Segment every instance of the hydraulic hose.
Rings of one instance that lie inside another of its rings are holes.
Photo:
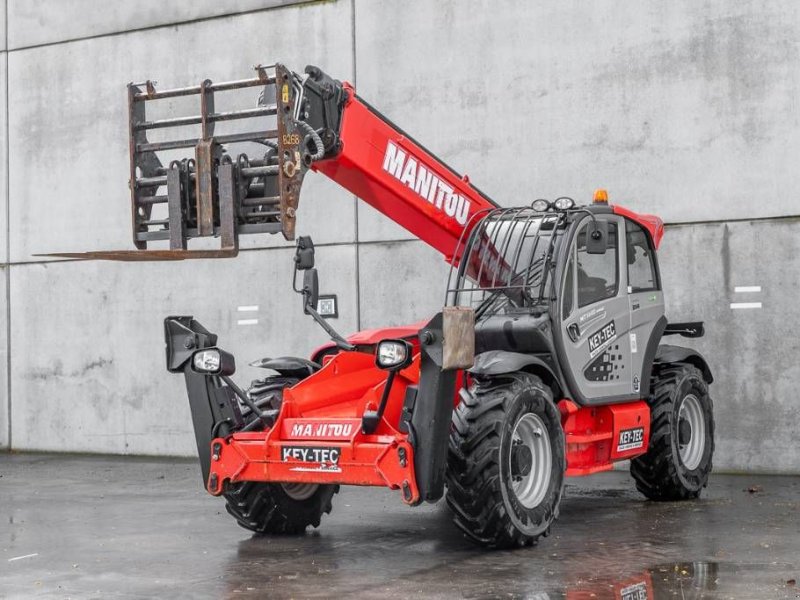
[[[299,128],[303,130],[306,134],[305,143],[310,139],[314,144],[316,148],[316,153],[307,155],[305,158],[308,164],[321,159],[324,155],[325,151],[324,145],[319,135],[310,125],[303,121],[296,121]]]

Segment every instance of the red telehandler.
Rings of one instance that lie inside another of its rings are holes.
[[[444,494],[457,526],[473,541],[492,547],[525,546],[547,534],[558,515],[565,477],[593,474],[627,459],[638,489],[651,500],[695,499],[709,479],[714,445],[714,424],[708,386],[713,380],[707,363],[695,350],[661,343],[664,335],[702,336],[703,323],[667,323],[656,252],[664,231],[661,219],[609,204],[603,189],[584,207],[565,196],[509,209],[499,206],[357,95],[353,87],[309,66],[300,75],[279,64],[257,68],[253,79],[158,91],[152,82],[129,85],[132,220],[135,251],[90,253],[80,258],[148,260],[235,256],[240,234],[278,233],[294,241],[299,192],[308,170],[327,176],[443,254],[451,266],[444,309],[426,322],[340,336],[320,314],[314,244],[308,236],[297,236],[294,290],[301,294],[303,310],[326,330],[332,341],[306,358],[263,359],[258,365],[272,373],[244,390],[233,381],[234,357],[217,346],[217,337],[190,316],[172,316],[165,320],[167,369],[185,376],[204,484],[209,493],[225,497],[228,512],[244,527],[258,533],[299,533],[321,522],[341,484],[383,486],[400,491],[404,503],[437,502]],[[199,115],[148,120],[146,108],[156,101],[187,96],[199,99]],[[223,92],[249,88],[262,89],[257,108],[216,112],[213,101]],[[199,137],[147,139],[154,131],[199,126]],[[215,125],[224,121],[258,123],[242,132],[215,134]],[[187,239],[219,237],[219,248],[188,249]],[[237,143],[261,149],[255,154],[231,154]],[[195,148],[192,158],[166,158],[185,148]],[[146,249],[152,240],[168,240],[170,249]]]

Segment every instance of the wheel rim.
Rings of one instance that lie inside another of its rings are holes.
[[[681,462],[689,470],[695,470],[699,465],[703,456],[705,445],[705,428],[702,407],[698,398],[694,394],[689,394],[683,400],[680,407],[678,418],[678,445]]]
[[[305,500],[309,498],[317,491],[319,484],[286,483],[281,484],[281,485],[285,493],[293,500]]]
[[[519,502],[526,508],[530,509],[539,505],[544,498],[549,487],[552,468],[552,451],[547,428],[541,418],[536,414],[528,413],[517,422],[512,435],[508,463],[508,470],[511,480],[511,486]]]

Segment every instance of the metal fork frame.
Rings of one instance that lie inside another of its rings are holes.
[[[257,66],[255,78],[218,83],[207,80],[195,86],[157,91],[153,81],[128,84],[130,186],[133,242],[138,250],[147,250],[149,240],[169,240],[169,250],[148,251],[168,256],[171,252],[184,258],[196,252],[217,256],[234,255],[238,252],[238,234],[281,233],[288,240],[294,239],[296,214],[303,177],[308,168],[301,159],[304,136],[294,120],[297,91],[294,74],[279,63],[271,67]],[[275,101],[256,108],[225,112],[215,112],[215,93],[264,86],[275,84]],[[233,160],[223,152],[226,143],[272,140],[276,148],[277,164],[252,164]],[[147,120],[147,103],[154,101],[185,96],[198,96],[200,114],[155,120]],[[214,136],[216,122],[248,119],[276,115],[276,129],[249,129],[239,133]],[[278,195],[258,198],[241,198],[239,181],[272,176],[277,178]],[[153,143],[147,140],[147,131],[197,124],[201,125],[201,137],[169,140]],[[187,239],[212,236],[221,238],[219,251],[187,250]],[[157,154],[162,151],[194,147],[194,157],[163,165]],[[165,220],[151,220],[152,206],[167,203],[169,218]],[[254,207],[268,207],[266,213]],[[167,194],[157,193],[164,186]]]

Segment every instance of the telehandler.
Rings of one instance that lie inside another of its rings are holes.
[[[456,525],[473,541],[491,547],[525,547],[548,533],[559,512],[565,478],[611,470],[615,462],[627,460],[638,490],[652,500],[695,499],[709,480],[714,446],[714,422],[708,388],[713,378],[705,359],[693,349],[661,343],[664,335],[703,336],[703,323],[668,323],[664,315],[664,298],[656,253],[663,234],[662,219],[610,204],[605,190],[596,190],[591,203],[580,207],[572,198],[527,199],[524,207],[502,208],[356,94],[354,88],[309,65],[302,74],[277,64],[257,67],[255,78],[165,90],[149,82],[129,85],[130,181],[134,251],[83,253],[80,258],[139,260],[235,257],[241,235],[276,233],[296,242],[294,288],[302,297],[302,309],[325,329],[332,341],[305,357],[281,357],[257,362],[270,373],[245,390],[234,382],[235,360],[193,316],[169,316],[165,322],[167,369],[185,376],[204,484],[209,493],[224,497],[228,511],[241,526],[258,533],[295,534],[319,525],[341,485],[385,486],[398,491],[407,505],[438,501],[445,494]],[[443,254],[451,266],[442,311],[423,323],[340,335],[322,314],[312,238],[294,235],[302,181],[309,170],[327,176]],[[146,108],[158,101],[192,96],[199,101],[199,115],[149,120]],[[223,112],[213,107],[222,93],[249,88],[261,91],[257,107]],[[199,136],[147,138],[157,130],[184,129],[199,126]],[[217,123],[256,123],[235,133],[214,133]],[[188,249],[188,239],[219,238],[219,247]],[[233,155],[237,143],[261,150]],[[147,249],[156,240],[168,241],[169,249]],[[195,150],[190,158],[173,158],[186,148]]]

